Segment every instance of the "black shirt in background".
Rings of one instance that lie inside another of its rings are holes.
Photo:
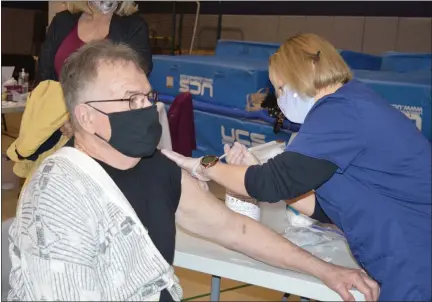
[[[126,44],[136,51],[140,57],[141,61],[141,67],[145,70],[147,75],[149,75],[153,66],[148,26],[144,19],[137,13],[129,16],[120,16],[114,13],[110,23],[109,32],[107,38],[116,43],[122,43]],[[59,81],[59,76],[55,73],[54,61],[57,51],[63,41],[77,24],[82,13],[71,13],[67,9],[56,14],[52,20],[47,31],[45,40],[41,48],[38,63],[36,83],[47,80]]]
[[[97,161],[104,169],[117,185],[134,209],[137,215],[143,224],[148,230],[149,235],[156,247],[168,263],[172,265],[174,260],[176,227],[175,224],[175,214],[179,203],[181,192],[181,169],[173,162],[157,151],[153,156],[147,158],[143,158],[136,166],[128,170],[119,170],[108,165],[100,161]],[[174,301],[167,290],[163,290],[160,297],[160,301]]]

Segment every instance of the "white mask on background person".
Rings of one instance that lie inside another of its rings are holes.
[[[287,85],[283,86],[283,91],[277,99],[278,105],[282,112],[288,120],[294,123],[303,124],[306,117],[309,112],[313,106],[315,102],[314,98],[306,96],[302,96],[290,89],[289,89]]]
[[[109,14],[115,12],[117,8],[120,1],[89,1],[90,5],[91,4],[98,10],[103,14]]]

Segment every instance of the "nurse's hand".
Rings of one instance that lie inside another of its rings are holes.
[[[237,142],[235,142],[231,148],[227,143],[224,147],[224,151],[226,155],[227,154],[225,159],[228,164],[239,165],[243,165],[248,166],[260,164],[260,161],[243,145]]]
[[[189,173],[195,178],[201,181],[208,181],[211,179],[206,176],[200,163],[201,162],[201,158],[192,158],[186,157],[176,152],[170,150],[164,149],[160,151],[167,157],[171,160],[175,162],[178,166]]]
[[[363,270],[355,269],[349,269],[334,265],[331,269],[327,270],[324,274],[324,276],[320,278],[324,283],[328,287],[338,293],[344,301],[355,301],[354,297],[349,291],[354,287],[365,296],[365,301],[378,301],[379,293],[380,289],[378,283],[369,277]]]

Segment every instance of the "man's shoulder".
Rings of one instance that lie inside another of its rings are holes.
[[[150,166],[151,167],[158,168],[158,170],[162,170],[174,172],[176,171],[180,171],[180,169],[175,162],[172,161],[164,155],[162,153],[160,150],[156,150],[156,151],[152,156],[141,159],[140,164],[139,162],[140,168],[148,170]]]
[[[85,199],[89,198],[89,192],[95,190],[82,171],[68,158],[61,156],[56,156],[59,151],[44,160],[32,175],[31,178],[25,188],[23,198],[32,198],[32,196],[40,196],[42,202],[56,202],[60,204],[67,204],[71,202],[80,203],[85,203]]]
[[[150,157],[142,159],[139,164],[140,165],[141,173],[145,179],[146,183],[153,183],[162,184],[166,189],[171,190],[171,189],[178,193],[178,199],[180,195],[180,193],[176,191],[180,191],[182,181],[182,177],[181,168],[177,166],[177,164],[169,159],[158,150]]]

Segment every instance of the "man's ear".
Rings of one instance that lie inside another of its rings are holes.
[[[95,133],[94,125],[93,122],[94,116],[93,112],[90,107],[84,104],[80,104],[75,107],[74,114],[75,112],[75,117],[79,125],[87,132],[93,134]]]

